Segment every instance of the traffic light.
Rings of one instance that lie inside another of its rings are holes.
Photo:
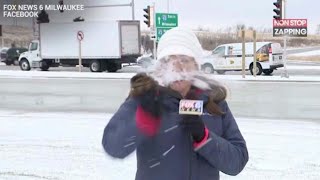
[[[80,16],[78,17],[74,19],[73,18],[73,22],[81,22],[86,20]]]
[[[38,14],[37,21],[38,24],[43,23],[49,23],[49,16],[45,10],[43,10]]]
[[[273,4],[276,8],[272,10],[276,13],[277,14],[272,17],[277,20],[283,19],[282,18],[282,0],[276,0],[278,1],[273,3]]]
[[[149,28],[150,26],[150,20],[151,16],[150,11],[150,6],[147,6],[147,8],[143,9],[146,14],[144,14],[144,18],[145,16],[146,20],[144,20],[144,22]]]
[[[60,12],[63,13],[64,12],[63,7],[64,3],[63,0],[59,0],[59,5],[61,5],[60,9],[61,7]]]

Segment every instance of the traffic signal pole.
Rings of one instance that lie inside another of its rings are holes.
[[[284,57],[284,71],[281,76],[282,77],[290,78],[289,77],[289,75],[287,69],[287,35],[285,35],[284,38],[284,55],[283,53]],[[283,19],[286,19],[286,0],[282,0],[282,13],[283,13],[282,15]]]
[[[105,5],[88,5],[83,7],[86,8],[94,8],[109,7],[123,7],[130,6],[132,9],[132,20],[135,20],[135,14],[134,10],[135,6],[134,0],[132,0],[131,3],[127,4],[121,4]]]
[[[132,4],[130,3],[128,4],[121,4],[107,5],[92,5],[84,6],[84,8],[94,8],[109,7],[119,7],[132,6]]]
[[[156,21],[155,23],[156,19],[155,14],[156,10],[155,6],[155,2],[153,2],[153,14],[152,12],[153,20],[154,20],[152,28],[153,28],[153,31],[155,35],[154,41],[154,45],[153,52],[154,50],[153,54],[154,52],[154,58],[156,61],[157,57],[157,53],[156,55],[157,51],[157,47],[156,40],[157,42],[157,37],[156,32],[157,34],[156,30],[157,32],[156,27]]]
[[[145,19],[144,22],[150,29],[150,36],[154,41],[153,48],[153,56],[155,60],[156,58],[156,32],[157,28],[156,30],[155,13],[155,4],[154,2],[152,6],[148,5],[145,9],[142,10],[146,13],[143,15]],[[152,38],[154,36],[155,38]]]
[[[276,7],[277,8],[273,10],[276,14],[276,15],[272,17],[277,21],[281,21],[282,19],[286,19],[286,4],[287,0],[277,0],[277,1],[273,3]],[[287,36],[286,33],[283,37],[284,45],[283,50],[284,48],[283,57],[284,72],[282,72],[281,77],[284,77],[289,78],[289,75],[287,69]]]

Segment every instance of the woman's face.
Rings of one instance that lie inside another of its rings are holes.
[[[169,59],[169,63],[171,63],[173,67],[173,71],[178,72],[176,73],[182,72],[187,73],[191,72],[190,73],[198,70],[198,67],[196,61],[192,57],[181,55],[177,56],[170,56]],[[191,86],[191,82],[187,80],[179,80],[171,83],[169,87],[176,91],[178,91],[184,97],[189,90]]]

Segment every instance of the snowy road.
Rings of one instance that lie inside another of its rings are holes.
[[[94,113],[89,114],[85,113],[40,113],[0,111],[0,179],[29,179],[91,179],[124,180],[130,180],[134,179],[135,167],[136,163],[134,154],[124,160],[115,160],[105,155],[101,146],[101,138],[103,130],[108,121],[110,114]],[[250,158],[249,162],[242,174],[236,177],[222,176],[222,179],[234,179],[247,180],[260,179],[316,180],[320,179],[320,123],[308,121],[270,120],[264,120],[237,118],[239,126],[243,133],[248,145]]]

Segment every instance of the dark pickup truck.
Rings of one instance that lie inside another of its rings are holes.
[[[11,48],[6,51],[8,52],[2,53],[1,51],[1,61],[3,62],[7,65],[12,65],[10,64],[18,65],[19,65],[19,64],[18,60],[21,53],[28,51],[28,49],[24,48]]]

